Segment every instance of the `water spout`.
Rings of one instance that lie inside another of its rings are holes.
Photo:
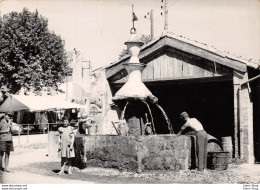
[[[129,103],[128,100],[122,112],[121,116],[121,120],[123,120],[125,115],[126,107],[127,107]]]
[[[170,121],[162,107],[158,104],[155,104],[161,111],[168,125],[168,128],[170,132],[170,134],[174,134],[174,132]]]
[[[152,122],[151,120],[151,122],[153,130],[153,133],[156,134],[154,123],[152,113],[150,108],[148,104],[149,103],[144,102],[146,101],[141,101],[145,104],[146,104],[147,107],[151,117]]]

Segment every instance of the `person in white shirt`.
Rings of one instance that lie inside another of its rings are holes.
[[[180,119],[184,122],[185,122],[183,126],[181,128],[178,134],[181,135],[187,128],[191,128],[192,130],[196,131],[196,140],[197,148],[198,166],[198,170],[201,171],[202,171],[207,168],[207,156],[208,150],[207,152],[208,145],[208,141],[207,134],[202,125],[196,118],[190,118],[187,112],[182,112],[180,116]]]
[[[14,151],[14,148],[12,138],[11,129],[12,123],[12,119],[13,113],[11,112],[7,113],[6,113],[0,117],[0,170],[7,172],[10,172],[9,167],[9,161],[10,151]],[[5,168],[3,168],[2,161],[3,160],[4,160],[5,166]]]

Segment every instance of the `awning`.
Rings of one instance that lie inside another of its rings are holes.
[[[53,96],[35,96],[15,95],[11,95],[11,96],[7,98],[0,108],[0,112],[17,111],[24,110],[37,111],[55,109],[66,109],[81,108],[85,108],[85,106],[78,104],[69,102]]]

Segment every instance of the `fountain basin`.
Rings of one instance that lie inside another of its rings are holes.
[[[75,139],[75,151],[76,155],[75,162],[75,166],[81,169],[85,168],[89,166],[94,167],[125,169],[129,171],[138,171],[136,172],[154,170],[185,170],[189,169],[191,161],[191,139],[187,136],[179,136],[170,134],[172,135],[160,135],[138,136],[117,136],[99,135],[95,136],[77,135]]]

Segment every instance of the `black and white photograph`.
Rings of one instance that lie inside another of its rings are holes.
[[[0,0],[0,182],[2,190],[59,189],[83,189],[96,187],[87,185],[102,184],[112,185],[111,189],[133,188],[128,184],[142,185],[134,188],[152,188],[151,184],[167,185],[167,188],[180,188],[260,190],[260,0]]]

